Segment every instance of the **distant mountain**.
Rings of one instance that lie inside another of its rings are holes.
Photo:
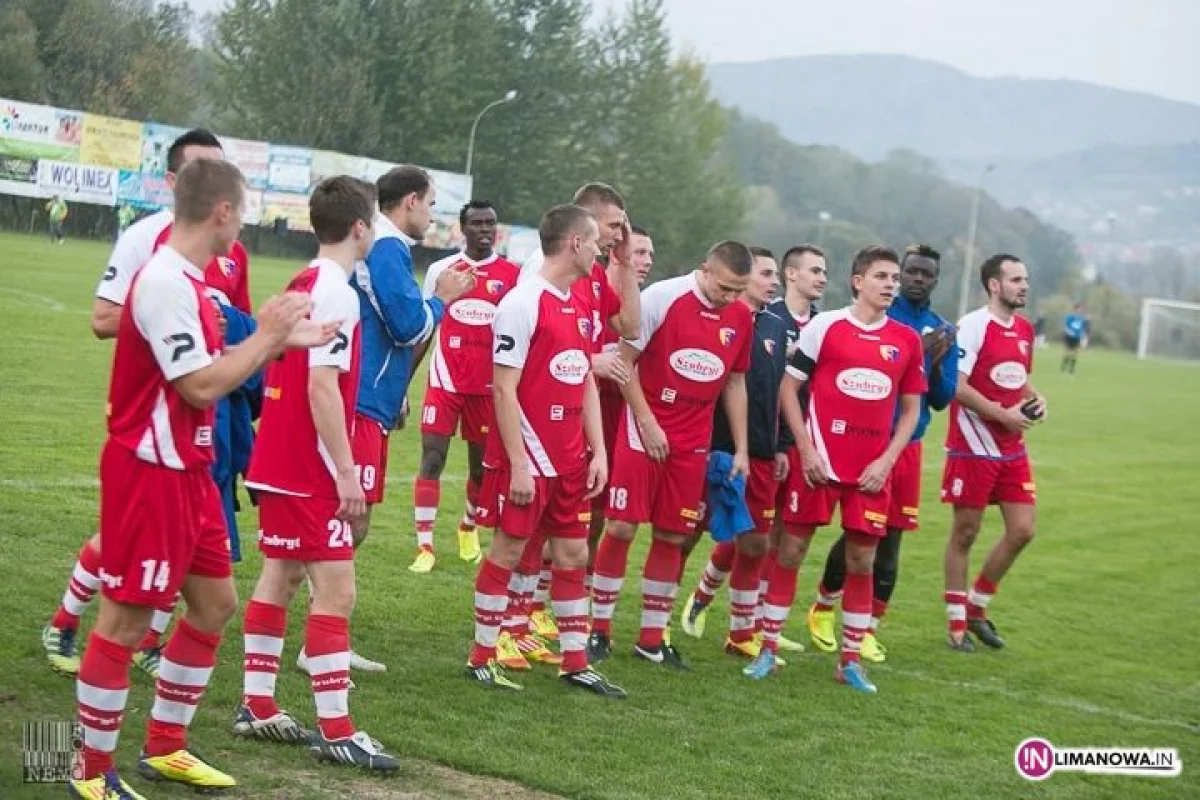
[[[1200,140],[1200,106],[1076,81],[974,77],[946,65],[904,56],[882,55],[796,57],[755,63],[710,65],[707,72],[716,97],[725,104],[776,125],[786,137],[797,143],[837,145],[867,160],[880,160],[895,148],[909,148],[942,162],[951,159],[1038,159],[1109,145],[1133,147]]]

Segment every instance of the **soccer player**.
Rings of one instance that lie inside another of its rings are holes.
[[[944,410],[954,397],[958,378],[958,362],[954,328],[931,309],[930,298],[937,285],[940,272],[940,253],[926,245],[912,245],[904,253],[900,273],[900,293],[888,310],[888,316],[921,334],[928,389],[922,399],[919,419],[911,440],[898,459],[892,471],[887,535],[877,546],[873,570],[873,602],[869,628],[862,641],[861,658],[878,663],[886,660],[886,648],[877,640],[876,631],[885,614],[898,577],[899,551],[903,533],[918,530],[922,460],[922,440],[934,411]],[[808,626],[815,648],[831,654],[838,647],[833,632],[834,606],[840,596],[845,578],[845,534],[830,549],[816,601],[808,613]]]
[[[612,618],[627,568],[628,553],[639,523],[652,524],[653,538],[643,575],[643,615],[635,657],[678,670],[688,669],[677,649],[663,640],[678,586],[683,541],[696,534],[700,524],[715,406],[720,398],[725,404],[734,444],[733,475],[748,474],[746,371],[750,364],[754,324],[749,306],[736,301],[748,285],[754,257],[745,245],[730,240],[713,245],[700,269],[650,286],[644,291],[642,330],[638,340],[620,342],[620,358],[636,370],[622,389],[628,407],[619,428],[607,509],[608,527],[596,554],[593,581],[594,618],[587,648],[593,664],[611,655]]]
[[[846,533],[847,576],[845,583],[842,657],[835,677],[859,692],[876,692],[859,663],[859,647],[868,627],[872,598],[872,568],[876,544],[886,534],[890,471],[911,438],[919,414],[920,396],[926,389],[920,338],[913,330],[887,317],[899,277],[899,257],[889,248],[869,245],[856,252],[851,266],[852,305],[838,311],[822,313],[803,329],[780,393],[783,415],[797,443],[808,487],[788,534],[810,541],[817,527],[829,524],[835,508],[840,506],[842,526]],[[754,679],[765,678],[776,669],[777,634],[786,623],[795,595],[797,570],[781,552],[769,578],[764,608],[762,652],[744,673]],[[806,382],[809,386],[807,420],[802,411],[798,390]]]
[[[1015,312],[1026,305],[1029,284],[1027,266],[1014,255],[999,254],[989,257],[981,266],[981,281],[988,294],[988,305],[966,315],[958,325],[958,390],[951,405],[941,497],[953,507],[953,523],[945,555],[945,597],[949,627],[948,643],[952,649],[973,653],[972,633],[990,648],[1005,646],[986,610],[1005,574],[1034,535],[1036,489],[1023,435],[1036,422],[1046,417],[1047,403],[1030,382],[1034,336],[1031,324]],[[978,534],[986,506],[998,504],[1006,527],[1003,536],[989,553],[968,596],[967,587],[970,550]]]
[[[730,541],[718,543],[714,548],[732,548],[730,587],[731,601],[729,633],[725,643],[726,653],[752,659],[758,655],[754,629],[762,562],[767,552],[768,536],[776,514],[776,499],[780,482],[786,477],[789,466],[786,443],[780,439],[778,395],[787,362],[788,324],[767,309],[779,285],[778,268],[773,254],[764,248],[750,247],[755,263],[741,300],[754,314],[754,338],[746,380],[748,399],[748,447],[750,468],[745,487],[745,502],[756,527]],[[730,423],[723,406],[716,407],[711,449],[733,455],[736,451]],[[694,636],[702,635],[694,623],[712,601],[713,595],[698,589],[685,604],[682,615],[684,631]],[[696,540],[692,539],[684,549],[688,551]]]
[[[433,263],[426,272],[423,291],[427,298],[434,296],[440,275],[447,270],[473,270],[476,281],[473,289],[447,305],[431,358],[426,393],[421,416],[422,452],[419,472],[414,485],[414,507],[418,554],[409,570],[427,574],[435,564],[433,537],[440,499],[440,477],[445,465],[451,437],[458,428],[467,442],[469,474],[466,490],[466,509],[458,528],[459,558],[477,563],[481,555],[475,517],[483,474],[483,450],[493,420],[492,389],[492,324],[498,303],[517,283],[521,269],[493,251],[498,213],[489,201],[470,201],[458,214],[465,241],[465,250]]]
[[[437,193],[427,172],[415,166],[397,166],[381,176],[376,183],[379,211],[373,223],[374,241],[364,261],[358,262],[350,282],[360,301],[361,372],[353,431],[354,458],[364,488],[367,512],[351,529],[356,549],[368,535],[373,507],[383,501],[386,478],[389,433],[398,426],[414,360],[414,349],[431,338],[447,306],[473,286],[473,275],[467,270],[443,270],[436,282],[434,295],[426,299],[413,275],[411,248],[430,226]],[[350,652],[351,668],[372,672],[386,671],[386,665]],[[305,649],[297,657],[297,668],[311,674]]]
[[[119,778],[112,761],[129,692],[129,671],[135,647],[147,631],[153,610],[181,591],[188,607],[165,647],[138,771],[150,779],[180,782],[198,789],[228,788],[237,782],[188,751],[187,730],[211,676],[222,631],[237,607],[220,498],[211,476],[213,404],[288,346],[315,346],[328,342],[335,331],[304,320],[310,305],[306,298],[292,294],[270,300],[260,309],[258,330],[228,354],[222,354],[216,311],[207,296],[202,266],[230,248],[240,229],[245,187],[240,172],[228,162],[200,158],[179,171],[175,189],[175,222],[169,239],[133,280],[118,330],[109,397],[108,435],[100,463],[100,517],[102,594],[97,622],[90,635],[77,680],[78,718],[83,730],[83,774],[69,783],[75,797],[139,797]]]
[[[116,337],[125,301],[134,277],[171,234],[174,215],[170,209],[164,209],[133,224],[116,243],[105,271],[96,289],[90,326],[98,340]],[[56,614],[42,632],[43,648],[51,667],[59,672],[73,676],[78,672],[80,661],[76,651],[79,621],[101,587],[99,534],[95,534],[82,546]],[[251,312],[248,284],[248,255],[240,242],[234,241],[228,252],[208,262],[203,273],[210,295],[248,316]],[[174,141],[167,151],[166,184],[173,189],[176,175],[183,165],[199,158],[224,158],[218,138],[206,130],[196,129],[187,132]],[[134,664],[156,679],[161,656],[160,639],[170,621],[175,600],[171,599],[155,613],[145,638],[134,657]],[[217,464],[219,472],[228,465]]]
[[[348,709],[350,654],[348,623],[356,595],[352,527],[366,511],[366,502],[350,443],[359,378],[359,304],[346,279],[372,246],[373,199],[354,179],[342,176],[320,182],[309,200],[311,222],[320,245],[316,259],[292,279],[288,291],[307,293],[312,301],[312,320],[341,323],[336,339],[323,348],[288,353],[268,369],[262,419],[247,484],[258,490],[263,569],[245,614],[244,698],[235,718],[234,734],[309,745],[315,758],[380,771],[395,771],[399,762],[366,733],[355,728]],[[311,735],[275,703],[274,692],[286,626],[287,607],[305,576],[311,580],[312,598],[305,633],[305,649],[318,718],[318,728]]]
[[[487,556],[481,564],[475,586],[475,643],[467,662],[467,677],[491,688],[522,689],[508,678],[495,658],[499,629],[509,601],[509,582],[532,537],[545,534],[554,564],[551,583],[552,603],[560,630],[562,657],[559,674],[565,684],[612,698],[625,698],[625,692],[589,666],[585,650],[588,607],[584,578],[587,556],[588,502],[605,484],[607,468],[597,392],[590,366],[591,330],[590,308],[580,303],[570,287],[588,277],[598,252],[598,228],[592,214],[579,206],[565,205],[547,211],[538,228],[545,259],[538,273],[527,278],[500,303],[495,322],[494,378],[496,429],[490,437],[500,440],[502,455],[496,466],[498,524]]]
[[[1081,347],[1086,345],[1090,324],[1085,314],[1083,305],[1078,303],[1073,306],[1072,312],[1067,315],[1064,320],[1064,342],[1065,352],[1060,368],[1060,372],[1068,372],[1073,375],[1077,364],[1078,353]]]
[[[67,203],[59,194],[55,194],[45,205],[49,221],[48,234],[51,242],[61,245],[65,243],[65,237],[64,224],[69,212]]]
[[[783,321],[787,334],[787,358],[794,353],[800,332],[812,319],[817,310],[815,304],[822,296],[827,284],[827,270],[823,251],[813,244],[801,244],[789,248],[782,257],[784,296],[769,304],[765,310]],[[762,601],[766,594],[767,580],[781,547],[788,549],[788,557],[799,567],[806,552],[807,540],[796,536],[784,537],[785,526],[795,523],[792,517],[799,507],[799,495],[806,489],[798,451],[786,425],[780,424],[780,441],[788,455],[789,464],[787,474],[779,483],[775,514],[769,534],[769,546],[761,564],[754,624],[756,641],[761,644]],[[702,575],[700,583],[692,597],[693,609],[685,608],[681,622],[685,632],[698,638],[704,634],[707,609],[731,571],[736,550],[729,542],[714,547]],[[778,639],[779,649],[803,651],[803,647],[779,634]]]

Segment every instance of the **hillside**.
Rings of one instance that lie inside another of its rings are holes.
[[[798,143],[836,145],[868,160],[879,160],[895,148],[909,148],[938,160],[970,158],[1037,159],[1108,145],[1131,147],[1200,140],[1200,106],[1074,81],[974,77],[949,66],[905,56],[884,55],[800,56],[745,64],[711,64],[706,71],[715,95],[723,104],[775,124],[786,138]]]

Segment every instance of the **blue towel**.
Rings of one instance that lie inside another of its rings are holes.
[[[753,530],[755,525],[745,501],[745,478],[741,475],[730,479],[733,462],[732,455],[721,451],[712,451],[709,457],[706,476],[707,486],[706,498],[709,516],[709,531],[714,540],[720,542],[729,541],[742,534]]]

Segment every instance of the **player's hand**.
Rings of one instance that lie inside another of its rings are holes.
[[[604,489],[608,481],[607,456],[603,453],[593,454],[588,468],[587,489],[585,500],[591,500],[600,494]]]
[[[665,433],[655,419],[651,416],[643,420],[639,420],[637,423],[644,447],[647,454],[653,461],[661,463],[666,460],[669,453],[669,447]]]
[[[773,479],[780,482],[784,481],[787,477],[790,471],[790,460],[787,453],[776,453],[774,461]]]
[[[362,518],[366,512],[366,504],[364,492],[356,470],[352,468],[348,470],[339,470],[336,477],[336,484],[339,501],[339,505],[336,516],[341,520],[352,525]]]
[[[444,269],[435,282],[435,295],[441,299],[446,306],[450,304],[474,288],[476,280],[474,268],[465,267],[457,269]]]
[[[860,476],[858,482],[860,490],[869,494],[878,494],[886,486],[893,464],[885,455],[869,463]]]
[[[1035,420],[1028,418],[1022,410],[1023,401],[1005,409],[1003,424],[1011,430],[1018,432],[1023,432],[1029,429],[1035,424]]]
[[[297,324],[310,314],[313,306],[309,295],[296,292],[289,292],[269,298],[260,308],[257,316],[258,330],[276,345],[283,345]]]
[[[938,365],[945,357],[954,343],[956,331],[953,325],[948,324],[921,336],[924,353],[930,358],[932,365]]]
[[[524,506],[532,502],[534,495],[534,480],[527,466],[523,465],[519,468],[513,467],[511,476],[510,485],[507,501],[513,505]]]
[[[806,484],[810,487],[826,484],[827,480],[827,472],[824,464],[818,453],[812,447],[801,449],[802,467]]]
[[[630,376],[629,365],[615,352],[603,352],[592,356],[591,363],[592,369],[597,377],[613,381],[620,385],[626,384]]]
[[[630,257],[631,251],[632,227],[627,215],[625,215],[622,225],[622,234],[621,241],[614,244],[610,255],[622,268],[629,269],[633,269]]]
[[[344,321],[335,321],[320,323],[307,319],[301,319],[293,329],[285,343],[286,348],[303,349],[323,346],[333,341],[336,337]]]
[[[1045,422],[1048,412],[1048,406],[1046,398],[1039,394],[1035,396],[1034,401],[1031,405],[1029,410],[1035,418],[1035,422]]]
[[[733,479],[741,475],[744,479],[748,479],[750,470],[749,465],[749,458],[745,452],[735,452],[732,461],[732,466],[729,477]]]

